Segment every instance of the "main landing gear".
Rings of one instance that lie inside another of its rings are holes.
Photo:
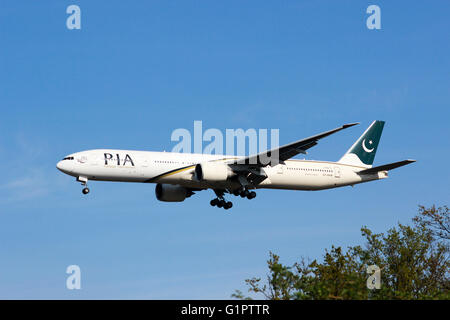
[[[256,192],[252,191],[250,191],[246,188],[242,188],[240,189],[235,189],[237,190],[233,191],[233,195],[243,197],[241,198],[247,197],[247,199],[252,199],[256,197]]]
[[[224,191],[222,190],[214,190],[214,191],[216,195],[218,197],[210,201],[211,206],[216,206],[219,208],[223,208],[226,210],[230,209],[233,205],[232,202],[229,201],[227,202],[224,197]]]
[[[82,188],[82,193],[85,195],[89,193],[90,191],[90,190],[87,186],[88,179],[85,177],[79,177],[78,176],[77,181],[81,182],[82,186],[84,186],[83,190]]]
[[[231,208],[233,206],[232,202],[228,201],[225,200],[224,196],[225,190],[214,190],[214,191],[217,196],[217,198],[211,200],[210,202],[211,206],[216,206],[219,208],[223,208],[227,210]],[[247,188],[243,187],[242,188],[234,190],[235,191],[226,191],[231,193],[236,196],[241,196],[242,198],[246,197],[248,199],[252,199],[256,197],[256,192],[252,191],[249,191]]]
[[[231,208],[233,206],[232,202],[228,201],[228,202],[224,199],[214,198],[216,199],[211,200],[210,202],[211,206],[217,206],[219,208],[223,208],[227,210]]]

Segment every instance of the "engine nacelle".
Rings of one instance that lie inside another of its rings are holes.
[[[223,163],[217,162],[205,162],[196,165],[195,170],[195,176],[198,181],[206,181],[215,182],[226,181],[228,177],[232,176],[233,173],[229,166]]]
[[[157,184],[155,188],[155,191],[156,197],[159,201],[172,202],[181,202],[191,195],[191,194],[188,189],[178,185],[164,184]]]

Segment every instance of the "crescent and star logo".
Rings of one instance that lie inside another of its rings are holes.
[[[363,148],[365,152],[369,153],[373,152],[374,148],[370,149],[366,147],[365,142],[366,139],[365,138],[362,142],[362,148]],[[369,145],[372,145],[373,143],[373,141],[371,140],[369,140]]]

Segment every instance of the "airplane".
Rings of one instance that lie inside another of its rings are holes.
[[[388,178],[388,171],[415,162],[415,160],[405,160],[374,167],[372,166],[385,122],[376,119],[364,132],[340,159],[336,162],[290,159],[299,154],[305,154],[308,149],[318,144],[319,140],[342,130],[354,126],[360,123],[349,123],[328,131],[250,156],[235,156],[183,153],[101,149],[89,150],[70,154],[57,163],[57,168],[64,173],[74,177],[83,185],[82,194],[88,194],[90,190],[87,186],[88,180],[126,182],[156,183],[155,192],[157,200],[168,202],[181,202],[202,190],[212,189],[216,196],[209,204],[220,208],[229,209],[234,205],[225,199],[225,193],[249,199],[256,198],[256,189],[322,190],[358,184]]]

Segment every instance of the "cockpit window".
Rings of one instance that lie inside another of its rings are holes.
[[[66,157],[61,160],[74,160],[74,157]]]

